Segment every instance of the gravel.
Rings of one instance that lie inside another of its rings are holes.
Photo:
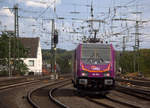
[[[25,85],[18,87],[12,88],[5,90],[1,90],[0,93],[0,108],[32,108],[32,107],[28,102],[26,96],[27,96],[27,92],[32,89],[35,88],[36,88],[47,83],[51,82],[50,80],[48,81],[49,80],[45,81],[44,80],[42,81],[37,83]]]

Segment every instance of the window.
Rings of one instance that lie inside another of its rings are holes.
[[[107,63],[111,60],[110,55],[111,51],[110,50],[110,46],[108,45],[94,44],[83,44],[82,46],[81,61],[82,59],[83,63],[88,64],[95,64],[93,63],[102,64]]]
[[[31,48],[25,48],[25,55],[28,56],[26,55],[31,56]]]
[[[29,66],[34,66],[34,60],[29,60]]]

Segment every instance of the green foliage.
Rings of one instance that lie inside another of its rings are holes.
[[[118,64],[121,68],[122,66],[122,73],[130,73],[134,72],[134,64],[136,68],[135,67],[135,72],[137,72],[138,68],[138,62],[139,64],[139,69],[142,74],[144,74],[144,76],[150,76],[150,49],[141,49],[139,52],[139,56],[137,55],[138,54],[132,51],[127,51],[123,53],[124,52],[117,52],[117,66]],[[135,58],[136,56],[136,60]],[[135,63],[134,61],[135,59]]]
[[[17,61],[16,67],[16,71],[17,73],[15,74],[23,75],[28,72],[28,69],[26,64],[22,61],[18,62]]]
[[[129,72],[134,72],[134,68],[133,63],[134,56],[133,52],[125,52],[120,55],[119,64],[122,68],[122,72],[124,73]]]
[[[150,78],[150,50],[146,49],[144,49],[140,51],[140,60],[139,58],[140,64],[140,69],[145,76],[149,76]]]
[[[45,64],[50,64],[52,62],[50,61],[52,57],[51,52],[50,50],[42,50],[42,58],[43,62],[47,63]]]
[[[11,69],[13,72],[13,74],[22,74],[24,73],[24,69],[25,71],[28,70],[24,68],[26,67],[26,68],[28,67],[24,64],[19,62],[20,58],[23,58],[27,56],[26,54],[27,54],[25,49],[24,46],[23,46],[18,38],[14,38],[13,35],[14,34],[10,34],[9,32],[2,32],[2,34],[0,36],[0,63],[1,67],[3,66],[7,67],[7,69],[8,71],[9,61],[9,50],[11,55],[10,54],[11,62],[12,60],[13,64],[11,64]],[[1,73],[2,75],[6,75],[7,74],[4,74],[9,72],[5,72],[6,70],[4,72],[2,69]],[[8,49],[10,48],[10,50]],[[10,44],[10,47],[9,46]]]
[[[67,51],[63,53],[56,56],[56,60],[60,67],[61,73],[71,73],[72,69],[72,52],[71,51]]]
[[[72,51],[68,51],[61,49],[57,49],[56,54],[56,61],[60,68],[60,72],[63,73],[68,73],[72,71]],[[42,54],[43,62],[50,64],[52,59],[52,55],[50,50],[42,50]]]
[[[51,62],[52,54],[51,50],[47,50],[45,49],[43,50],[42,51],[42,58],[44,62],[50,64]],[[61,54],[65,53],[67,51],[62,49],[57,49],[57,52],[56,52],[58,56]]]
[[[8,36],[6,34],[2,34],[0,38],[0,58],[7,58],[8,57],[8,53],[9,47],[8,48],[9,45],[8,40]]]

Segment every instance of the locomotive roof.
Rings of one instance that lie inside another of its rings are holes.
[[[110,44],[106,44],[98,43],[83,43],[79,45],[83,45],[83,47],[92,47],[105,48],[110,48]]]
[[[97,43],[80,43],[84,45],[84,44],[87,45],[85,44],[96,45],[104,45],[109,46],[110,44]]]

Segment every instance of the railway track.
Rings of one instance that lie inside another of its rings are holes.
[[[71,83],[70,82],[65,84],[55,87],[57,88],[54,88],[49,91],[49,98],[58,105],[63,108],[68,108],[70,107],[66,105],[61,102],[54,97],[53,92],[59,88],[67,85]]]
[[[116,108],[116,106],[107,103],[110,103],[106,101],[110,101],[117,104],[121,105],[121,107],[125,107],[129,108],[127,107],[136,108],[148,108],[148,104],[147,106],[137,105],[136,104],[136,100],[135,102],[129,101],[125,101],[115,100],[118,98],[114,98],[111,96],[106,96],[104,99],[106,100],[104,101],[100,99],[93,99],[89,97],[86,97],[87,101],[88,99],[89,101],[99,105],[103,107],[110,108]],[[125,86],[121,86],[117,85],[115,89],[117,91],[125,94],[131,96],[136,97],[139,102],[141,101],[145,101],[145,103],[149,101],[150,101],[150,92],[149,87],[145,87],[149,89],[145,90],[144,91],[140,85],[138,89],[136,88],[129,87]],[[120,108],[119,106],[118,108]]]
[[[13,79],[9,80],[8,79],[8,83],[6,79],[5,82],[6,80],[5,84],[1,84],[0,86],[0,90],[8,89],[11,88],[15,87],[29,84],[34,83],[40,82],[42,80],[49,79],[49,77],[33,78],[33,77],[29,79],[27,78],[23,79],[25,78],[22,79],[18,78],[22,81],[19,81],[18,79],[14,81]],[[2,83],[3,83],[3,82],[2,81]]]
[[[102,107],[109,108],[116,108],[123,107],[127,108],[125,107],[130,108],[142,108],[133,104],[128,103],[113,99],[114,98],[109,97],[105,97],[102,99],[95,99],[88,97],[86,97],[87,100],[94,103],[95,104],[96,104]],[[117,107],[118,106],[120,107]]]
[[[128,80],[141,81],[150,81],[150,78],[142,77],[132,77],[120,76],[118,77],[117,75],[116,79],[123,79]]]
[[[130,95],[136,97],[140,99],[142,99],[150,101],[150,90],[146,90],[138,89],[130,87],[121,86],[117,85],[115,89],[117,91]]]
[[[150,87],[150,80],[137,80],[131,79],[133,80],[128,79],[116,78],[115,80],[118,82],[129,83],[133,85],[143,86],[146,87]]]
[[[29,90],[34,88],[36,87],[40,87],[38,86],[43,85],[49,82],[51,82],[54,80],[50,80],[50,78],[47,79],[45,76],[45,78],[37,79],[29,81],[27,81],[25,80],[24,82],[20,81],[22,82],[15,81],[14,83],[12,78],[12,83],[5,83],[5,85],[1,86],[0,87],[0,108],[21,108],[19,107],[26,108],[31,108],[31,105],[27,102],[26,97],[27,99],[26,95]]]
[[[93,98],[93,95],[92,97],[87,95],[88,96],[80,96],[80,93],[79,95],[75,94],[74,95],[73,98],[72,98],[69,99],[71,100],[75,102],[73,103],[79,102],[77,101],[76,102],[73,100],[77,100],[76,99],[72,99],[74,98],[78,98],[79,100],[83,101],[83,99],[87,100],[89,102],[83,103],[81,101],[82,104],[93,103],[93,105],[96,104],[98,106],[104,108],[102,107],[107,108],[143,108],[140,106],[135,104],[137,103],[130,101],[131,102],[127,101],[119,100],[118,98],[118,100],[113,97],[114,96],[108,96],[100,98],[102,97],[99,95]],[[68,103],[70,102],[66,103],[66,102],[67,100],[65,102],[63,101],[65,100],[63,99],[68,99],[65,97],[61,99],[58,97],[59,96],[63,96],[59,94],[57,97],[56,99],[54,95],[53,99],[54,98],[53,100],[62,107],[65,108],[69,108],[69,106],[73,107],[72,106],[74,107],[73,108],[76,106],[74,105],[71,105]],[[58,92],[56,87],[55,89],[54,87],[51,92],[54,93],[52,92],[57,91],[58,94],[59,93],[61,92],[62,93],[65,91],[63,90],[67,90],[65,88],[59,91]],[[84,105],[80,107],[85,108],[87,107],[84,107]],[[59,100],[59,101],[57,100],[58,98]],[[63,102],[64,102],[65,103],[64,105]],[[68,96],[70,95],[69,93]]]
[[[114,108],[114,107],[105,103],[97,101],[89,97],[86,97],[87,100],[95,104],[99,105],[103,107],[110,108]]]
[[[100,98],[96,99],[89,97],[85,97],[84,100],[85,99],[94,104],[98,104],[96,105],[106,108],[142,108],[141,105],[138,104],[137,106],[136,102],[128,101],[122,101],[116,98],[114,98],[110,96],[107,96],[102,99]],[[56,94],[54,92],[58,90],[60,88],[66,85],[67,84],[61,84],[56,86],[56,84],[53,85],[53,83],[50,88],[51,90],[49,92],[49,97],[52,101],[56,103],[58,105],[51,105],[56,108],[58,107],[58,108],[62,107],[63,108],[69,108],[70,104],[69,106],[67,102],[67,104],[65,103],[64,105],[63,101],[61,101],[54,97],[56,96],[52,94]],[[137,95],[138,94],[141,94],[141,97],[135,96],[139,98],[139,100],[137,102],[142,99],[146,100],[150,100],[149,99],[144,97],[145,98],[140,98],[144,96],[144,95],[148,95],[148,91],[142,91],[136,90]],[[36,101],[32,102],[36,105],[33,107],[38,108],[43,107],[41,106],[36,104],[39,102],[34,102]],[[133,91],[129,94],[130,93],[125,93],[132,96],[134,96],[133,93],[133,92],[135,93],[135,89],[133,89],[134,91],[130,90]],[[131,88],[122,88],[123,91],[130,91],[129,89]],[[84,97],[78,97],[80,98],[84,99],[82,98]],[[37,95],[39,93],[38,91]],[[77,96],[76,93],[75,96]],[[71,100],[73,99],[71,98],[70,98]],[[54,104],[52,103],[51,103],[49,104]],[[45,107],[43,108],[48,108],[46,107]],[[39,89],[41,89],[40,87]],[[73,106],[75,106],[74,104]]]
[[[60,88],[70,83],[72,81],[68,82],[64,80],[66,79],[64,77],[63,80],[58,81],[54,82],[47,83],[47,84],[41,87],[40,87],[28,92],[27,100],[31,103],[34,108],[39,108],[43,107],[41,103],[41,105],[38,105],[40,100],[43,100],[43,103],[48,103],[54,107],[57,108],[63,107],[64,108],[69,108],[68,106],[62,103],[55,98],[55,95],[53,95],[53,92],[59,88]],[[105,101],[104,103],[103,99],[95,99],[88,97],[84,98],[87,100],[94,104],[96,104],[102,107],[111,108],[117,108],[114,106],[117,105],[119,105],[123,107],[142,108],[141,107],[134,104],[121,101],[117,100],[114,99],[114,98],[106,96],[104,99]],[[134,89],[127,87],[123,87],[121,86],[120,88],[116,88],[117,91],[133,96],[134,96],[140,99],[147,100],[147,101],[150,100],[150,95],[149,91],[139,90]],[[38,82],[45,78],[41,78],[43,79],[34,80],[23,82],[18,82],[20,83],[15,82],[15,84],[11,84],[3,86],[0,87],[0,91],[1,90],[7,89],[15,87],[29,84]],[[39,97],[40,94],[43,94],[39,91],[42,90],[45,92],[44,90],[47,90],[47,102],[44,101],[46,100],[36,98],[35,100],[34,97]],[[49,106],[50,105],[45,105],[47,106],[43,108],[48,108]],[[115,105],[112,105],[107,103],[114,103]],[[50,102],[50,98],[52,101],[54,102]],[[84,97],[81,97],[79,98],[83,98]],[[77,96],[76,93],[75,96]],[[35,95],[37,96],[32,96]],[[55,102],[56,104],[53,103]]]
[[[38,88],[36,88],[28,92],[27,98],[29,103],[35,108],[48,108],[50,106],[55,108],[59,108],[63,106],[63,104],[62,104],[56,100],[52,94],[54,91],[55,90],[59,87],[61,87],[69,83],[71,83],[71,80],[69,79],[65,79],[63,80],[59,80],[52,83],[49,83],[45,85]],[[51,99],[52,101],[49,100]]]

